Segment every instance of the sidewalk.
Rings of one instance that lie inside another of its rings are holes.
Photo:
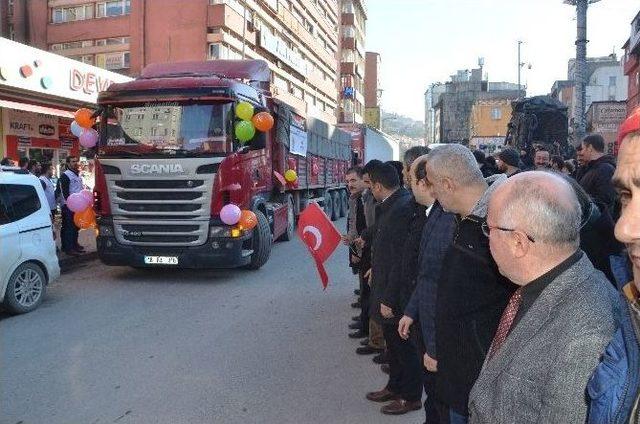
[[[96,233],[94,229],[82,230],[79,232],[78,243],[85,249],[85,253],[79,256],[70,256],[61,251],[61,239],[60,235],[61,219],[58,214],[54,223],[54,227],[56,235],[57,256],[58,255],[61,272],[65,272],[75,266],[97,259],[96,240]]]

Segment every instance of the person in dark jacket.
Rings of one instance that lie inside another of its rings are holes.
[[[603,137],[598,134],[592,134],[584,138],[581,151],[586,165],[580,178],[579,183],[585,190],[596,202],[604,204],[612,214],[615,207],[616,195],[612,180],[616,165],[615,158],[604,153],[605,145]]]
[[[480,169],[484,178],[488,177],[495,174],[496,170],[492,168],[490,164],[487,163],[486,156],[484,152],[480,150],[473,150],[473,154]]]
[[[424,403],[426,423],[440,423],[434,394],[435,374],[437,370],[435,328],[435,312],[437,293],[437,283],[445,254],[451,244],[455,227],[455,218],[453,214],[444,211],[439,203],[435,202],[426,179],[426,156],[416,160],[411,169],[412,191],[417,202],[427,207],[426,214],[427,218],[421,236],[416,285],[409,302],[404,310],[404,315],[399,323],[398,330],[401,337],[406,340],[416,331],[419,341],[418,348],[423,365],[423,383],[426,396]]]
[[[621,257],[624,247],[621,243],[616,240],[614,234],[614,228],[615,224],[607,208],[601,203],[595,202],[583,188],[573,178],[565,177],[564,179],[571,185],[579,201],[582,211],[582,220],[580,230],[580,247],[586,254],[596,269],[600,270],[615,287],[616,281],[612,268],[612,257]]]
[[[427,158],[426,173],[435,197],[444,209],[457,215],[457,223],[452,244],[444,258],[438,284],[435,321],[436,327],[437,368],[435,390],[441,417],[448,417],[451,423],[464,423],[468,421],[468,402],[470,391],[478,376],[495,333],[502,313],[516,287],[500,274],[489,250],[489,242],[482,229],[486,216],[489,197],[494,190],[508,178],[503,173],[485,180],[471,152],[464,146],[453,144],[434,149]]]
[[[420,370],[417,354],[411,342],[402,340],[397,333],[397,322],[410,294],[412,281],[408,281],[401,274],[409,275],[411,266],[416,264],[409,258],[405,258],[405,251],[412,248],[406,244],[417,209],[408,191],[400,185],[398,173],[392,165],[385,164],[372,170],[369,175],[371,182],[371,191],[379,203],[376,209],[376,223],[371,248],[371,274],[372,284],[371,307],[371,318],[381,324],[388,351],[390,374],[388,382],[384,389],[366,394],[367,399],[376,402],[394,401],[380,409],[382,413],[398,415],[420,408],[421,389]],[[403,259],[408,260],[403,265]]]
[[[505,174],[509,177],[516,174],[521,172],[520,163],[521,165],[520,156],[517,150],[511,147],[505,147],[497,156],[497,170],[500,172]]]

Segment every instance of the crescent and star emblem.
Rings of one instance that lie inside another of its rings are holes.
[[[302,233],[304,237],[307,233],[312,233],[315,238],[315,245],[313,248],[314,251],[317,251],[322,244],[322,236],[320,232],[317,227],[311,226],[304,226]]]

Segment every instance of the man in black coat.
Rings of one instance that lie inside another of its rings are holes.
[[[484,179],[472,153],[462,145],[453,144],[434,149],[427,158],[426,177],[432,188],[432,193],[444,209],[457,215],[457,221],[452,244],[445,255],[438,283],[435,320],[436,330],[437,368],[435,394],[439,404],[439,415],[446,418],[444,422],[465,423],[468,419],[468,401],[470,392],[479,374],[503,312],[515,287],[499,273],[489,249],[489,241],[482,228],[485,223],[489,197],[494,190],[508,178],[502,174]]]
[[[616,165],[615,158],[604,153],[605,145],[603,137],[598,134],[591,134],[582,140],[581,151],[586,164],[580,178],[579,183],[595,202],[604,204],[612,215],[614,214],[616,197],[616,192],[612,182],[612,178],[615,171]]]
[[[420,368],[415,347],[412,342],[402,340],[397,333],[397,321],[402,315],[402,309],[408,300],[411,293],[411,281],[404,278],[403,271],[408,273],[412,267],[411,260],[405,252],[410,250],[410,246],[405,246],[412,229],[412,222],[416,214],[416,205],[408,191],[400,185],[398,174],[394,167],[387,163],[371,170],[369,175],[371,182],[371,191],[377,201],[375,233],[371,235],[371,275],[372,283],[371,306],[371,317],[382,325],[388,351],[390,371],[389,381],[383,390],[367,393],[367,399],[376,402],[394,401],[380,409],[384,414],[401,414],[421,408],[421,391]]]

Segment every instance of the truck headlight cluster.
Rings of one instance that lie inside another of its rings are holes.
[[[112,226],[106,225],[100,225],[98,229],[99,235],[105,237],[113,237],[114,235],[114,231]]]
[[[210,237],[222,238],[225,237],[232,237],[231,230],[232,232],[232,228],[231,227],[212,226],[210,229],[209,233]]]

